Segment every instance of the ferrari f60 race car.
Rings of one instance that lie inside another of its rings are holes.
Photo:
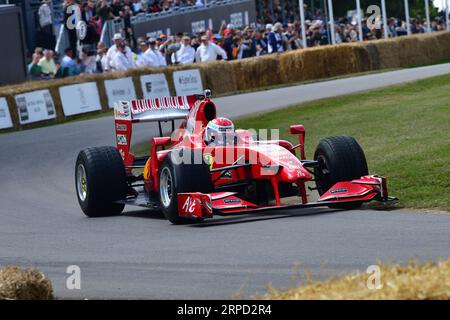
[[[165,217],[176,225],[190,221],[201,221],[214,215],[226,215],[246,213],[256,213],[267,210],[288,209],[323,206],[345,209],[358,208],[362,203],[374,200],[386,202],[396,199],[389,196],[385,177],[369,175],[365,155],[356,140],[349,136],[333,136],[322,139],[317,147],[312,161],[305,158],[305,130],[303,125],[290,125],[290,133],[298,136],[298,144],[294,145],[288,141],[279,139],[263,140],[249,130],[235,130],[225,144],[206,143],[204,137],[206,125],[216,117],[216,106],[210,97],[210,91],[206,90],[204,95],[198,95],[126,101],[120,101],[115,107],[115,128],[117,147],[94,147],[81,150],[76,161],[75,174],[76,192],[81,209],[89,217],[107,216],[120,214],[126,205],[136,205],[162,211]],[[159,122],[160,136],[151,139],[150,155],[137,158],[130,150],[133,125],[142,122]],[[308,186],[310,190],[317,189],[319,197],[316,201],[308,201],[307,185],[311,180],[314,187]],[[161,122],[172,122],[172,132],[170,136],[163,136]],[[175,120],[182,120],[179,129],[175,130]],[[286,198],[294,198],[295,202],[285,203]]]

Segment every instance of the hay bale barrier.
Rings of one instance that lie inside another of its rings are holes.
[[[54,299],[52,283],[44,274],[34,269],[24,269],[14,266],[8,266],[0,268],[0,300],[52,300]]]
[[[450,32],[435,32],[430,34],[424,34],[385,40],[317,47],[228,62],[220,61],[198,64],[170,66],[163,68],[146,68],[134,69],[122,72],[89,75],[85,74],[73,77],[44,81],[30,81],[22,84],[0,87],[0,97],[6,97],[15,130],[62,122],[79,117],[79,115],[66,117],[63,112],[59,91],[59,87],[67,85],[93,81],[97,84],[103,113],[108,110],[104,81],[132,76],[137,98],[142,98],[143,94],[140,81],[142,75],[161,73],[165,74],[171,95],[175,95],[175,90],[173,82],[173,72],[181,70],[194,69],[199,69],[204,87],[212,89],[213,94],[219,95],[230,94],[240,91],[262,89],[278,85],[289,84],[381,69],[406,67],[436,63],[450,58]],[[24,125],[20,125],[14,95],[41,89],[49,89],[53,99],[56,111],[56,119]]]
[[[267,87],[283,83],[280,76],[279,63],[279,58],[282,54],[274,54],[272,55],[267,55],[259,57],[254,57],[241,60],[234,60],[230,62],[230,72],[234,73],[236,81],[236,86],[238,91],[242,91]]]
[[[401,37],[393,39],[383,40],[379,40],[361,44],[364,47],[371,46],[375,46],[379,57],[379,66],[381,69],[388,68],[409,67],[419,65],[423,65],[432,64],[450,58],[450,32],[438,32],[436,33],[416,35],[405,37]]]
[[[373,287],[369,288],[368,283],[374,284],[369,278],[371,274],[365,273],[350,274],[331,278],[324,281],[315,281],[310,278],[305,285],[285,290],[278,290],[270,287],[268,294],[255,298],[262,299],[289,300],[311,300],[309,299],[342,300],[346,299],[357,300],[446,300],[450,300],[450,258],[444,261],[420,263],[415,260],[405,265],[395,265],[391,266],[380,264],[380,280],[378,288]]]

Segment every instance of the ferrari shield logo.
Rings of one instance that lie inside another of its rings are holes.
[[[209,154],[205,154],[204,157],[205,163],[209,165],[209,166],[210,171],[213,167],[214,162],[214,158],[213,158],[212,154],[208,153]]]

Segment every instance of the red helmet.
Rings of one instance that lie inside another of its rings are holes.
[[[235,131],[234,125],[232,121],[223,117],[219,117],[212,120],[207,124],[204,135],[204,140],[207,145],[214,142],[215,145],[225,145],[234,143],[234,129]]]

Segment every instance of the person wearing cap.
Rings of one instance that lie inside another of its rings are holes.
[[[125,71],[127,70],[135,67],[135,65],[133,53],[131,53],[131,59],[129,53],[127,50],[129,48],[124,41],[121,42],[115,45],[116,46],[116,50],[112,57],[111,62],[111,69],[115,71]]]
[[[163,67],[167,65],[166,61],[164,57],[157,46],[157,42],[155,38],[150,38],[148,41],[149,48],[146,50],[144,54],[148,60],[151,67]]]
[[[273,27],[273,31],[270,31],[268,35],[268,51],[269,55],[271,53],[282,52],[284,51],[283,44],[283,38],[282,31],[283,33],[283,28],[281,23],[277,22]]]
[[[111,46],[108,50],[106,56],[107,62],[106,67],[107,65],[107,69],[102,71],[109,71],[114,68],[113,67],[112,62],[113,59],[119,51],[119,44],[121,47],[124,42],[124,39],[121,33],[116,33],[113,37],[114,45]],[[125,48],[120,48],[120,52],[126,56],[129,61],[129,64],[134,64],[134,58],[133,53],[129,47],[125,45]],[[121,59],[122,61],[122,56]]]
[[[201,38],[201,45],[197,48],[196,55],[196,62],[214,61],[217,60],[217,56],[221,56],[223,60],[227,60],[227,53],[219,46],[209,41],[208,36],[204,35]]]
[[[190,45],[191,39],[187,36],[183,36],[181,45],[180,49],[176,52],[172,54],[171,59],[173,64],[189,64],[194,62],[195,58],[195,49]]]

